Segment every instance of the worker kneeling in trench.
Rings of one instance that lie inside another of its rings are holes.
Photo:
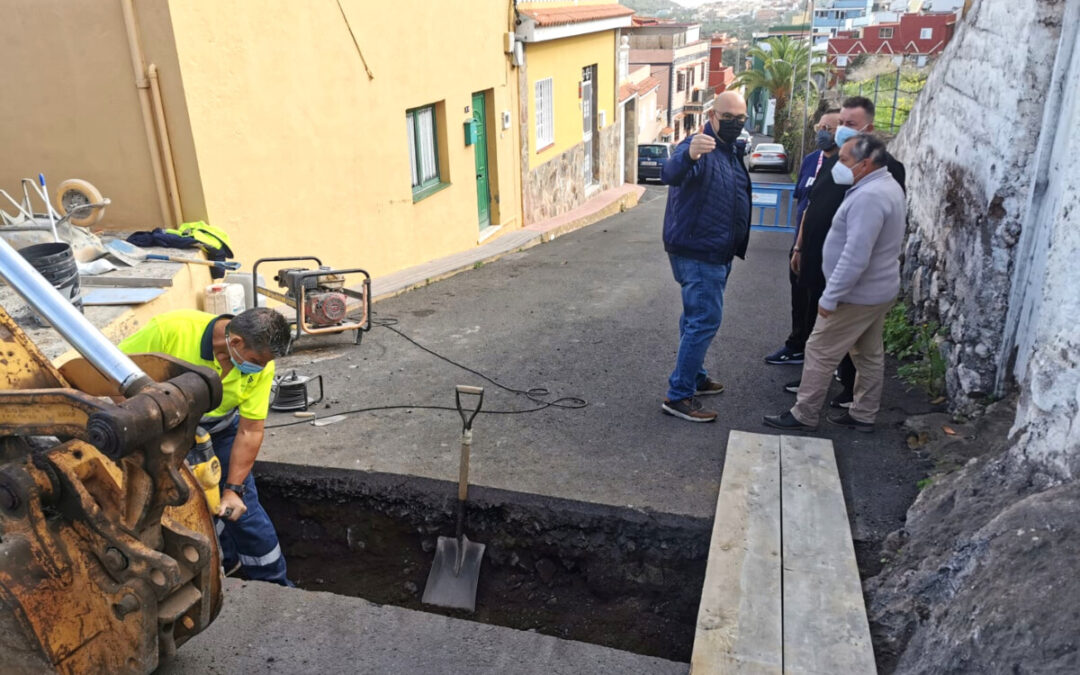
[[[163,353],[195,365],[212,368],[221,377],[223,394],[220,406],[203,417],[200,423],[210,434],[214,451],[222,466],[221,497],[216,526],[225,569],[231,572],[239,565],[247,578],[292,586],[286,575],[286,565],[274,527],[260,503],[251,471],[262,443],[275,369],[273,359],[284,354],[289,341],[289,326],[282,314],[267,308],[254,308],[237,315],[215,315],[195,310],[179,310],[158,315],[137,332],[120,343],[119,348],[126,353]]]

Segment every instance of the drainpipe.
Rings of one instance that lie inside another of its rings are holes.
[[[162,222],[167,227],[175,224],[170,212],[170,206],[154,124],[150,95],[150,85],[144,71],[142,54],[138,39],[137,28],[132,0],[121,0],[130,55],[135,76],[135,82],[138,92],[143,121],[144,130],[149,147]]]
[[[177,225],[183,222],[182,212],[171,144],[164,114],[164,110],[156,64],[152,63],[146,68],[153,100],[158,136],[162,153],[162,158],[169,195],[171,200],[173,220],[172,224]]]

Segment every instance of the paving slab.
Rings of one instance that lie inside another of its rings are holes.
[[[227,579],[222,613],[209,629],[182,646],[174,659],[157,669],[158,675],[258,673],[318,673],[322,675],[376,673],[383,675],[398,673],[511,673],[527,675],[622,673],[669,675],[688,672],[688,665],[539,634],[405,609],[327,593],[288,589],[266,583]]]
[[[447,361],[459,363],[519,392],[541,386],[550,392],[543,400],[574,396],[589,402],[584,409],[549,408],[525,414],[481,414],[474,426],[471,481],[486,487],[712,519],[721,477],[726,437],[732,428],[767,433],[760,417],[787,409],[794,401],[782,385],[799,377],[800,367],[765,365],[762,357],[781,345],[791,326],[786,261],[791,234],[754,232],[746,261],[736,261],[726,293],[724,322],[706,358],[707,369],[727,386],[727,392],[706,402],[720,413],[715,424],[694,424],[661,414],[660,407],[677,350],[680,297],[660,241],[666,188],[651,186],[637,207],[538,246],[515,252],[451,278],[374,304],[375,322],[395,320],[393,327],[443,358],[423,350],[386,327],[375,327],[357,347],[341,336],[301,340],[277,368],[324,376],[328,401],[316,409],[320,415],[387,406],[452,406],[454,384],[485,385],[485,411],[528,411],[540,407],[533,399],[503,389]],[[286,472],[297,465],[456,480],[461,423],[454,411],[395,408],[350,415],[337,424],[318,428],[305,424],[269,429],[256,471]],[[856,539],[879,539],[900,525],[920,477],[898,424],[922,402],[891,377],[887,382],[878,433],[865,435],[824,424],[820,434],[834,441]],[[290,414],[272,413],[269,427],[296,421]]]

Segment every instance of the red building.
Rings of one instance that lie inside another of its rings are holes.
[[[710,42],[709,71],[708,86],[718,94],[724,92],[733,80],[735,76],[733,68],[723,66],[722,59],[724,50],[735,46],[737,39],[730,37],[725,33],[711,35]]]
[[[876,24],[848,31],[839,31],[836,37],[830,38],[828,44],[828,61],[834,73],[834,80],[844,80],[846,71],[853,57],[861,54],[892,55],[898,65],[908,61],[919,67],[924,66],[930,58],[940,54],[954,35],[957,17],[954,13],[901,14],[899,22]]]

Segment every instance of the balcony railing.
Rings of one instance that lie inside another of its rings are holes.
[[[702,88],[691,91],[689,99],[684,103],[684,110],[688,112],[704,112],[712,103],[715,98],[715,93],[713,88]]]

